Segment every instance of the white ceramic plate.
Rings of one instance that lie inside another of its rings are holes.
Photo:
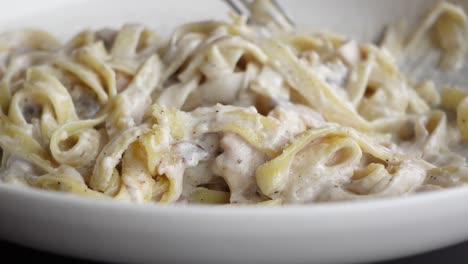
[[[238,263],[255,262],[298,263],[334,263],[375,261],[411,255],[446,246],[468,239],[468,189],[464,188],[389,200],[274,208],[137,205],[90,200],[64,194],[0,185],[0,238],[47,251],[90,259],[117,262],[132,262],[183,261],[193,263]],[[69,37],[84,27],[99,28],[105,26],[117,27],[126,22],[140,22],[159,29],[165,35],[176,25],[196,19],[225,18],[227,8],[218,0],[202,1],[176,0],[168,1],[54,0],[16,0],[3,3],[0,12],[0,28],[4,30],[31,26],[47,29],[63,38]],[[353,35],[360,39],[375,39],[382,29],[384,24],[403,17],[415,19],[434,1],[428,0],[355,0],[301,1],[283,1],[288,12],[301,27],[335,30]]]

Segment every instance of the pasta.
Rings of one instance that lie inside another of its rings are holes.
[[[97,198],[142,203],[254,204],[267,206],[381,198],[461,186],[468,182],[468,165],[462,150],[468,139],[468,92],[462,87],[415,79],[404,70],[405,58],[414,52],[423,38],[430,34],[435,37],[441,55],[439,65],[442,70],[458,70],[463,63],[467,48],[468,23],[466,14],[460,7],[444,2],[438,3],[412,32],[400,26],[389,27],[380,45],[359,42],[334,33],[301,34],[266,1],[256,0],[251,5],[252,18],[231,15],[232,22],[203,21],[182,25],[167,40],[143,25],[126,25],[118,30],[82,31],[64,45],[46,32],[33,29],[0,34],[0,184],[15,184]]]

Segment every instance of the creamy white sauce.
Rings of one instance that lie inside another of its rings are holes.
[[[224,152],[216,158],[213,168],[214,173],[224,178],[231,191],[231,203],[250,203],[260,201],[262,198],[257,189],[255,174],[257,167],[266,161],[266,156],[262,153],[251,146],[247,143],[238,135],[230,133],[225,133],[221,140],[221,147]]]

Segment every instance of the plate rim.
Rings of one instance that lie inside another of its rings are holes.
[[[64,205],[86,207],[90,209],[121,210],[128,210],[136,212],[184,213],[195,214],[200,213],[214,215],[239,214],[260,215],[307,214],[331,214],[358,213],[364,211],[395,208],[396,209],[411,208],[416,207],[434,202],[457,201],[468,199],[468,186],[462,186],[443,190],[419,193],[413,193],[403,196],[380,198],[364,200],[328,202],[319,203],[297,204],[289,204],[278,206],[262,206],[253,204],[219,205],[188,204],[176,203],[165,204],[156,202],[152,203],[143,203],[139,204],[128,201],[116,201],[111,198],[107,199],[80,196],[80,195],[55,191],[46,190],[11,184],[0,183],[0,196],[20,197],[24,199],[35,200],[36,203],[54,203]]]

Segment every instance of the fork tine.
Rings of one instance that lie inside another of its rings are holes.
[[[250,19],[251,13],[250,11],[252,2],[247,0],[223,0],[231,9],[239,15],[249,17],[249,21]],[[284,20],[283,21],[279,20],[273,16],[272,17],[272,18],[277,25],[281,27],[286,27],[290,28],[295,26],[294,22],[288,16],[285,11],[281,6],[276,0],[268,0],[272,6]],[[286,23],[289,25],[285,26],[285,24]]]
[[[242,11],[239,7],[240,6],[237,6],[233,0],[223,0],[227,5],[231,7],[231,9],[239,15],[244,15]]]
[[[249,9],[250,7],[250,3],[246,0],[240,0],[240,1],[245,7]]]
[[[273,4],[278,10],[282,15],[288,22],[291,26],[295,26],[295,24],[292,20],[287,14],[285,11],[277,1],[278,0],[271,0],[271,1]]]

